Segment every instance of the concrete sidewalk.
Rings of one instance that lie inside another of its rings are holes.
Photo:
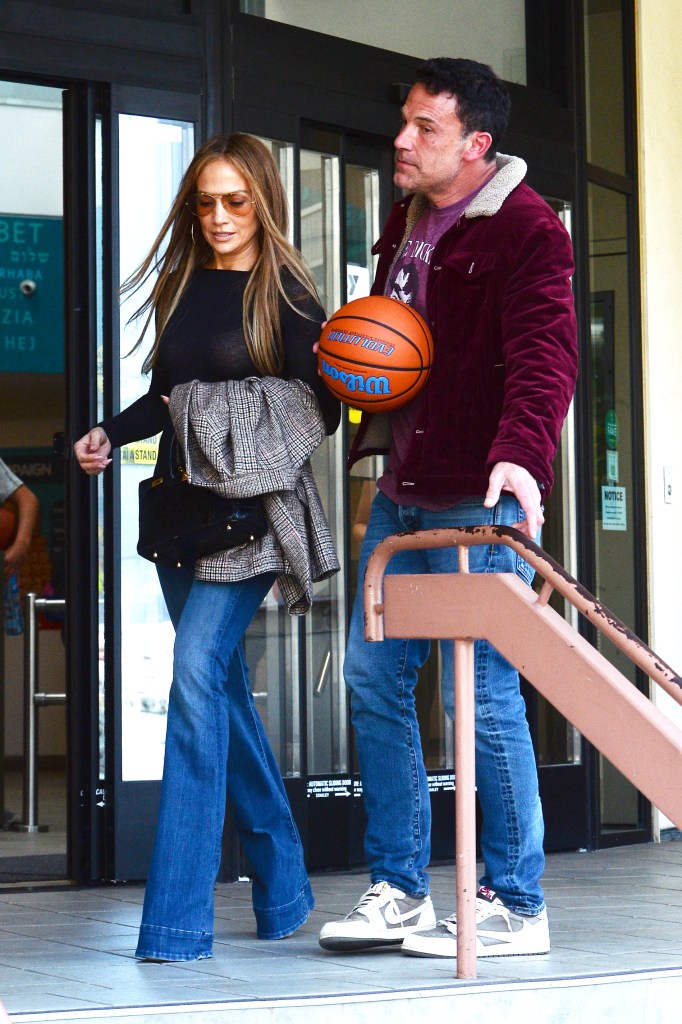
[[[216,893],[216,941],[214,959],[188,964],[142,964],[133,958],[144,888],[125,885],[86,890],[0,891],[0,999],[16,1022],[100,1020],[215,1022],[312,1021],[414,1020],[415,998],[419,998],[420,1014],[439,1021],[475,996],[475,1021],[528,1019],[529,1011],[537,1024],[578,1019],[575,999],[586,999],[585,1021],[679,1021],[682,998],[682,842],[675,841],[597,852],[549,855],[545,880],[553,948],[548,956],[479,960],[477,981],[458,982],[455,961],[409,958],[392,949],[371,953],[336,954],[323,951],[316,940],[320,926],[328,919],[346,914],[369,883],[365,873],[337,873],[312,876],[317,906],[306,925],[290,938],[275,943],[256,940],[248,882],[217,886]],[[454,910],[454,869],[449,865],[432,870],[434,903],[441,918]],[[553,1017],[550,1005],[565,1015]]]

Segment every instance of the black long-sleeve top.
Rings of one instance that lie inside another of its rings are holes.
[[[114,448],[162,432],[157,466],[165,466],[173,431],[167,406],[162,399],[177,385],[193,380],[211,383],[228,380],[241,380],[251,376],[262,377],[249,356],[244,337],[242,315],[244,294],[250,271],[201,269],[194,273],[162,336],[148,392],[124,411],[100,423]],[[321,324],[326,317],[322,308],[288,273],[282,278],[288,295],[304,315],[300,315],[282,299],[279,304],[285,363],[280,375],[287,379],[297,378],[309,385],[317,397],[328,435],[336,431],[340,420],[340,404],[324,385],[317,371],[317,362],[312,347],[319,337]]]

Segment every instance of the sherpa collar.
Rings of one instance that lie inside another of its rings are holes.
[[[508,196],[524,179],[527,169],[527,164],[523,159],[499,153],[496,156],[497,172],[484,187],[474,198],[464,212],[464,216],[468,219],[480,216],[492,217],[497,213]]]
[[[481,216],[492,217],[498,212],[506,198],[524,179],[527,169],[526,161],[518,157],[497,153],[495,158],[497,171],[487,184],[476,195],[464,212],[464,216],[469,219]],[[404,240],[408,238],[414,225],[429,203],[423,195],[417,193],[410,205],[407,218]]]

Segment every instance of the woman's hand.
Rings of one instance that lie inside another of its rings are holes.
[[[110,454],[112,446],[104,430],[100,427],[93,427],[90,431],[74,444],[74,454],[85,473],[89,475],[100,475],[111,461]]]
[[[319,348],[319,338],[313,345],[313,351],[317,356]],[[325,320],[320,326],[320,331],[322,331],[326,325],[327,321]],[[318,366],[318,375],[321,376],[321,372]]]

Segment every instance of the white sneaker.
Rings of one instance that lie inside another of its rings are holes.
[[[357,950],[401,943],[406,936],[414,932],[417,928],[426,929],[434,927],[436,923],[435,914],[430,896],[412,897],[383,881],[372,885],[345,919],[328,923],[321,930],[319,940],[321,947],[330,950]]]
[[[531,916],[520,915],[507,908],[493,890],[483,886],[477,893],[476,906],[476,957],[535,955],[550,953],[550,941],[547,911]],[[457,936],[456,913],[444,920],[440,921],[434,929],[416,932],[405,939],[401,951],[407,955],[426,957],[457,958]]]

